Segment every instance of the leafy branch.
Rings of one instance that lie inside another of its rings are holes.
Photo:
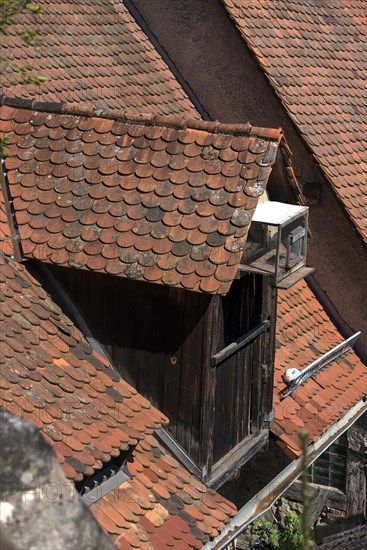
[[[42,8],[29,2],[28,0],[0,0],[0,12],[1,16],[0,23],[0,44],[8,34],[10,26],[15,24],[19,15],[30,14],[36,15],[42,13]],[[0,56],[0,75],[5,74],[10,67],[15,72],[20,73],[19,79],[21,83],[39,85],[48,79],[43,76],[35,75],[31,66],[20,65],[10,61],[5,56]],[[17,33],[25,45],[32,47],[37,50],[40,48],[41,42],[39,38],[39,32],[36,30],[24,30]]]
[[[284,517],[279,523],[274,524],[263,517],[256,519],[251,528],[251,533],[258,536],[258,540],[252,546],[253,550],[310,550],[313,544],[311,536],[310,519],[311,504],[310,499],[308,475],[308,469],[310,461],[308,455],[308,435],[307,431],[300,431],[298,435],[301,443],[302,453],[302,494],[303,512],[301,517],[295,512],[291,512]]]
[[[9,26],[16,23],[17,16],[22,13],[38,14],[42,13],[42,8],[29,2],[28,0],[0,0],[0,11],[1,15],[0,24],[0,40],[7,35]],[[34,36],[32,37],[28,37],[26,36],[25,40],[28,45],[32,43],[28,42],[29,38],[33,39],[37,34],[36,30],[34,35],[34,32],[28,33]],[[19,33],[20,36],[25,33]]]
[[[37,15],[42,13],[42,8],[26,0],[0,0],[0,46],[4,39],[9,33],[9,27],[15,24],[20,15]],[[48,79],[44,76],[38,75],[34,73],[33,67],[26,65],[21,65],[15,62],[10,61],[6,56],[0,55],[0,75],[15,73],[17,74],[12,84],[21,83],[38,86]],[[34,48],[38,50],[40,46],[39,32],[36,30],[24,30],[17,33],[25,45]],[[7,140],[6,134],[0,140],[0,159],[5,156]]]

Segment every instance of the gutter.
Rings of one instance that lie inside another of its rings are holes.
[[[221,533],[214,539],[203,546],[202,550],[220,550],[224,549],[232,542],[256,519],[269,509],[274,503],[302,473],[302,461],[303,457],[301,456],[290,464],[248,502],[244,505]],[[367,411],[367,396],[351,408],[345,415],[323,434],[320,437],[315,443],[309,446],[308,453],[309,465],[313,463],[316,459],[346,431]]]

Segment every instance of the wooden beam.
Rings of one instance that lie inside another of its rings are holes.
[[[202,406],[201,429],[201,439],[200,460],[199,465],[202,470],[202,479],[206,482],[207,477],[211,474],[213,455],[214,406],[215,402],[216,382],[216,377],[211,365],[211,358],[215,344],[218,340],[218,325],[219,307],[221,299],[219,296],[214,296],[211,300],[210,305],[210,309],[207,314],[207,321],[206,330],[207,336],[204,343],[203,369],[202,388]]]
[[[310,483],[309,488],[312,505],[311,521],[316,514],[314,511],[315,509],[314,496],[316,499],[320,489],[326,496],[325,506],[344,511],[346,510],[347,502],[347,498],[345,494],[338,489],[318,484]],[[302,488],[300,480],[296,480],[287,490],[284,494],[285,498],[301,503],[302,501]]]
[[[211,474],[206,482],[211,488],[216,489],[225,483],[235,472],[238,469],[255,455],[260,449],[266,445],[269,437],[269,431],[266,429],[260,431],[260,433],[248,437],[240,443],[217,462],[212,468]]]
[[[263,414],[270,413],[273,409],[274,370],[276,335],[277,307],[277,289],[270,286],[269,281],[265,279],[263,282],[263,309],[262,311],[263,319],[268,319],[270,323],[269,331],[264,336],[263,371],[263,380],[264,386],[263,390],[264,394],[263,401]]]
[[[181,446],[178,443],[164,428],[160,428],[155,430],[155,434],[157,438],[174,456],[178,461],[182,464],[193,474],[201,480],[202,475],[202,471],[200,469]]]
[[[236,341],[230,344],[225,348],[213,356],[212,356],[211,360],[212,366],[217,366],[223,362],[227,358],[238,352],[261,334],[267,330],[270,325],[269,321],[265,320]]]
[[[21,242],[20,237],[16,223],[12,206],[10,193],[9,188],[4,170],[3,162],[0,161],[0,184],[3,196],[5,211],[10,232],[10,237],[12,242],[13,248],[13,254],[14,258],[17,262],[21,262],[23,258],[23,254]]]

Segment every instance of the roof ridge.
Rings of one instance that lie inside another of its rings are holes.
[[[64,114],[78,116],[112,119],[120,122],[124,122],[133,124],[163,126],[183,130],[192,129],[217,134],[228,134],[258,137],[272,141],[280,141],[283,137],[283,133],[281,128],[276,129],[252,127],[249,122],[244,124],[236,123],[221,123],[218,121],[208,121],[192,119],[188,119],[176,116],[164,116],[146,113],[134,114],[123,110],[105,109],[98,109],[93,104],[89,104],[82,106],[65,102],[42,102],[31,99],[26,99],[7,96],[1,93],[0,98],[0,106],[7,106],[22,109],[34,110],[56,114]]]

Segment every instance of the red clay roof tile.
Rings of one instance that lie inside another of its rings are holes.
[[[351,351],[334,361],[309,380],[289,397],[280,402],[278,392],[285,387],[282,376],[287,369],[293,367],[301,370],[341,342],[343,338],[305,281],[301,281],[291,289],[286,291],[279,291],[277,331],[277,347],[275,361],[274,398],[275,419],[271,427],[279,443],[292,458],[301,454],[298,432],[303,428],[307,429],[311,443],[314,442],[355,404],[367,394],[367,369],[355,353]]]
[[[192,118],[198,117],[196,110],[180,85],[146,35],[135,21],[125,5],[111,0],[95,0],[92,11],[89,2],[58,3],[51,0],[39,0],[37,5],[42,8],[42,15],[22,14],[9,28],[2,42],[5,57],[11,59],[2,82],[4,90],[12,95],[20,95],[24,98],[38,98],[40,93],[44,100],[73,102],[77,104],[92,103],[103,109],[126,109],[137,114],[148,110],[164,115],[188,115]],[[19,70],[16,65],[32,66],[32,74],[45,76],[49,79],[39,86],[24,84],[16,85]],[[41,48],[24,47],[20,33],[38,30],[41,36]],[[57,120],[50,121],[43,117],[49,128],[56,128],[53,139],[64,136],[63,129],[74,128],[77,123],[65,124],[60,129]],[[99,122],[94,131],[105,135],[100,139],[106,144],[105,139],[113,126],[113,122]],[[27,111],[16,114],[18,124],[29,121]],[[79,130],[87,131],[92,129],[87,122],[77,124]],[[26,123],[16,131],[26,133]]]
[[[199,548],[220,530],[221,530],[235,512],[235,508],[224,499],[193,478],[177,461],[164,450],[152,436],[149,436],[136,447],[133,458],[127,463],[132,479],[124,483],[117,489],[91,506],[91,510],[98,520],[101,516],[106,531],[112,535],[118,548],[126,548],[133,544],[138,544],[144,548],[144,541],[148,541],[152,548],[159,550],[166,547],[179,548]],[[193,490],[193,485],[199,486],[200,491],[195,492],[196,500],[189,497]],[[113,525],[107,523],[104,518],[108,516],[110,520],[114,518]],[[135,524],[131,533],[131,520]],[[127,520],[125,523],[121,522],[121,516]]]
[[[275,3],[262,0],[256,3],[242,0],[222,0],[248,46],[254,54],[291,118],[313,153],[363,239],[367,242],[367,219],[366,212],[367,190],[363,156],[365,152],[366,84],[366,65],[362,48],[363,34],[367,22],[365,5],[357,0],[338,0],[331,2],[306,3],[301,0],[280,0]]]
[[[78,473],[100,468],[101,464],[96,455],[105,461],[113,454],[136,444],[140,438],[164,421],[164,417],[144,401],[146,409],[141,408],[138,400],[134,403],[136,392],[114,373],[113,380],[110,376],[111,369],[94,353],[82,336],[23,266],[17,264],[1,255],[1,280],[0,285],[3,299],[1,315],[6,316],[8,306],[13,315],[7,318],[1,348],[2,358],[1,379],[6,390],[0,395],[4,408],[13,408],[15,403],[19,415],[27,414],[51,440],[56,450],[65,460],[63,466],[70,464],[66,474],[80,480]],[[133,414],[136,421],[135,427],[139,424],[140,430],[131,438],[127,418]],[[89,428],[88,414],[93,420],[93,426]],[[29,381],[25,386],[20,385],[22,378]],[[114,430],[109,435],[107,426],[113,426]],[[108,424],[104,429],[102,422],[98,424],[97,418]],[[80,358],[76,367],[74,353]],[[108,393],[113,385],[113,393],[111,398]],[[83,407],[84,415],[77,413]],[[88,434],[91,428],[93,437]]]
[[[190,475],[158,442],[152,434],[153,429],[165,421],[164,417],[113,371],[105,359],[93,351],[83,336],[28,271],[26,265],[20,265],[0,254],[0,294],[2,302],[0,316],[5,318],[1,349],[1,406],[36,423],[44,436],[54,448],[58,459],[66,475],[77,483],[92,475],[129,445],[137,445],[127,464],[131,478],[90,507],[100,525],[113,537],[117,548],[141,548],[160,550],[164,547],[188,549],[201,547],[221,530],[235,513],[234,506]]]
[[[231,255],[242,250],[256,203],[251,197],[258,197],[263,191],[275,156],[264,159],[271,144],[275,152],[282,137],[281,130],[267,131],[263,137],[256,128],[229,125],[236,135],[221,134],[228,126],[209,122],[190,122],[159,117],[143,117],[137,122],[122,113],[119,139],[112,131],[111,119],[93,116],[98,112],[90,110],[87,116],[78,113],[73,106],[59,106],[60,113],[51,112],[43,120],[30,104],[30,109],[20,109],[22,118],[27,110],[28,139],[26,146],[29,154],[18,167],[14,162],[24,150],[24,143],[18,144],[17,131],[20,124],[15,121],[19,111],[9,106],[2,107],[1,118],[8,121],[14,116],[15,125],[6,161],[10,194],[14,199],[14,205],[24,256],[62,265],[104,272],[113,275],[205,292],[225,294],[233,281],[241,255]],[[245,174],[240,175],[243,165],[236,159],[238,151],[245,152],[252,148],[250,183]],[[141,167],[142,151],[148,151],[145,165],[153,170],[142,180],[134,174]],[[77,153],[66,150],[70,133],[80,146]],[[19,169],[28,175],[26,187],[12,175]],[[83,147],[99,140],[100,145],[89,156],[85,154]],[[207,153],[220,146],[221,159],[212,159]],[[154,130],[162,137],[152,141],[143,137]],[[207,132],[205,149],[194,141]],[[265,160],[269,160],[269,169],[264,176],[260,165]],[[167,143],[179,145],[173,154],[169,152]],[[70,167],[64,172],[55,172],[53,166]],[[101,145],[101,136],[111,138],[108,145]],[[60,138],[66,125],[74,128],[65,130],[67,139]],[[40,129],[45,129],[43,137],[33,136],[33,132],[39,133]],[[99,178],[90,177],[98,169]],[[214,258],[221,256],[220,267]],[[185,128],[192,123],[195,129]]]

